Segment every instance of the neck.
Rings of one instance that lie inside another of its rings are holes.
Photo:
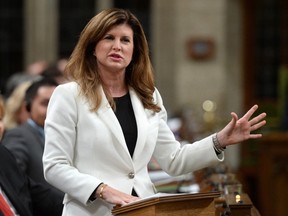
[[[112,97],[120,97],[125,95],[126,93],[127,95],[128,90],[127,86],[123,83],[123,86],[122,84],[120,85],[115,84],[111,85],[106,85],[107,88],[109,92]]]
[[[101,76],[102,82],[105,87],[108,91],[112,97],[120,97],[124,95],[128,92],[128,88],[125,82],[125,77],[124,75],[112,76],[108,77],[107,75],[105,76]]]

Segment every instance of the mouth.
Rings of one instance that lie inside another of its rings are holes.
[[[121,55],[114,53],[112,54],[111,54],[108,56],[114,59],[120,59],[123,57]]]

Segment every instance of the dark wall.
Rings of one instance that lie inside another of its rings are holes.
[[[95,0],[87,0],[83,1],[75,0],[60,0],[59,3],[59,42],[59,57],[68,57],[71,53],[78,40],[79,37],[82,30],[88,22],[95,14]]]
[[[24,0],[14,0],[4,1],[0,1],[0,79],[0,88],[1,94],[5,94],[5,85],[9,77],[13,74],[24,70],[24,31],[25,31],[23,10],[24,10]],[[73,49],[77,42],[82,30],[87,23],[95,14],[96,9],[95,0],[87,0],[83,1],[75,0],[59,0],[59,31],[58,40],[59,48],[58,58],[69,57],[73,50]],[[150,43],[150,1],[126,0],[114,0],[114,7],[125,8],[130,10],[135,14],[142,24],[147,37],[148,43]]]
[[[8,1],[0,1],[0,88],[1,94],[5,93],[4,87],[7,80],[10,75],[23,69],[23,46],[24,34],[23,29],[24,31],[23,20],[23,0],[10,0]]]

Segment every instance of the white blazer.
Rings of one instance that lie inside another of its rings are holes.
[[[224,160],[224,155],[217,156],[214,150],[211,136],[190,145],[185,145],[181,148],[179,142],[175,140],[174,135],[166,124],[167,116],[159,91],[155,90],[154,100],[162,109],[158,114],[144,108],[134,89],[129,90],[137,124],[138,136],[133,158],[131,158],[119,123],[102,90],[102,101],[99,109],[95,112],[90,111],[86,100],[79,96],[79,88],[75,81],[58,86],[54,91],[49,103],[45,125],[45,146],[43,160],[45,177],[48,182],[65,193],[63,215],[76,216],[110,216],[113,206],[99,199],[90,202],[89,197],[98,185],[102,182],[123,192],[130,194],[133,187],[140,198],[148,197],[156,192],[155,188],[148,175],[147,165],[153,155],[162,169],[171,175],[179,175],[209,166]]]

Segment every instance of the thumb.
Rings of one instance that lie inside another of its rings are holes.
[[[229,135],[233,132],[233,128],[234,129],[237,122],[238,118],[237,114],[233,112],[231,112],[231,119],[227,126],[228,128],[227,135]]]
[[[231,123],[232,121],[235,125],[238,119],[238,116],[235,112],[231,112],[231,118],[232,116]]]

